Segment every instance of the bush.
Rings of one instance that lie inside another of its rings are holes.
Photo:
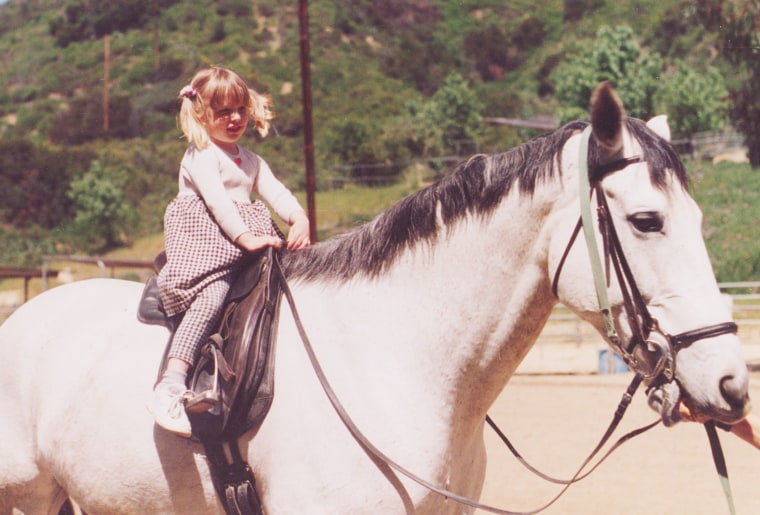
[[[58,150],[35,146],[31,141],[20,139],[0,140],[0,168],[3,172],[0,176],[0,220],[20,228],[39,226],[46,228],[54,228],[71,217],[71,203],[66,194],[71,178],[89,164],[92,155],[82,150]]]
[[[503,31],[497,25],[490,25],[470,32],[464,36],[464,48],[467,56],[474,61],[476,69],[484,81],[500,80],[509,66],[508,52],[509,42]]]
[[[35,226],[22,230],[0,226],[0,239],[3,243],[0,247],[0,261],[4,266],[15,267],[28,267],[39,266],[42,261],[41,256],[56,253],[56,243],[49,231]]]
[[[94,101],[91,97],[83,98],[78,98],[72,101],[68,109],[58,113],[50,132],[50,138],[54,143],[72,145],[77,145],[97,139],[106,137],[125,138],[135,135],[130,126],[132,106],[130,98],[126,96],[118,96],[109,98],[109,131],[104,130],[104,119],[103,102]]]
[[[72,202],[76,213],[73,223],[74,233],[78,236],[83,247],[91,251],[105,251],[116,247],[123,243],[123,233],[136,219],[135,213],[124,200],[123,183],[126,178],[126,172],[119,170],[106,170],[98,161],[94,161],[87,173],[72,181],[68,194]]]
[[[555,94],[561,105],[559,111],[561,122],[577,119],[585,119],[587,115],[588,103],[593,90],[600,82],[608,80],[613,83],[624,104],[628,114],[645,120],[657,114],[654,107],[655,95],[659,86],[659,79],[662,73],[662,59],[658,53],[647,53],[642,51],[632,29],[626,26],[611,27],[603,26],[599,30],[592,46],[582,45],[577,53],[569,56],[567,61],[556,67],[552,75],[555,85]]]
[[[688,137],[697,132],[721,130],[728,123],[728,94],[723,78],[715,68],[709,67],[702,72],[682,62],[677,62],[677,72],[665,82],[661,95],[661,103],[663,107],[663,112],[668,115],[671,127],[676,136]]]

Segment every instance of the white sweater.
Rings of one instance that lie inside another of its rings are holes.
[[[290,223],[290,217],[294,212],[303,210],[295,197],[274,175],[269,166],[260,156],[238,145],[239,155],[231,156],[212,143],[208,148],[202,150],[192,145],[187,149],[181,163],[179,175],[179,195],[195,194],[202,198],[218,224],[229,238],[234,241],[248,229],[235,206],[234,201],[250,203],[252,193],[256,193],[286,222]],[[234,162],[235,157],[240,158],[240,166]]]

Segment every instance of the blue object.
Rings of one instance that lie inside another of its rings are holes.
[[[611,374],[628,372],[630,369],[622,358],[615,352],[609,349],[602,349],[599,351],[598,374]]]

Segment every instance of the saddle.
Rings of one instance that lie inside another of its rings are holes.
[[[282,277],[275,249],[270,248],[254,257],[240,271],[227,298],[226,305],[218,328],[202,348],[199,359],[189,375],[187,388],[197,395],[185,406],[194,435],[205,447],[216,489],[228,513],[262,513],[252,471],[241,455],[236,440],[245,432],[258,430],[270,409],[274,393],[274,366],[276,335],[274,329],[277,323],[282,290],[281,283]],[[146,284],[137,317],[145,323],[164,325],[173,331],[178,321],[167,318],[162,308],[155,275]],[[195,412],[193,404],[202,405],[210,400],[215,405],[212,409]],[[159,256],[155,262],[158,271],[166,259]],[[160,376],[165,364],[170,339],[159,372]]]

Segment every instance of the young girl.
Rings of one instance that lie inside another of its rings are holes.
[[[251,202],[251,193],[256,191],[290,227],[287,245],[288,250],[298,250],[310,246],[308,218],[291,192],[275,178],[267,163],[256,154],[238,145],[251,119],[260,136],[266,136],[273,115],[270,109],[270,99],[250,89],[239,75],[225,68],[213,67],[199,71],[189,84],[181,90],[180,127],[191,144],[182,159],[179,175],[179,193],[166,209],[164,226],[167,262],[157,277],[164,309],[169,317],[183,314],[172,341],[165,371],[154,390],[152,410],[156,423],[167,430],[184,437],[191,436],[191,427],[184,408],[185,402],[193,396],[186,388],[186,376],[218,321],[231,283],[232,275],[246,253],[254,253],[269,247],[282,248],[283,238],[262,201]]]

